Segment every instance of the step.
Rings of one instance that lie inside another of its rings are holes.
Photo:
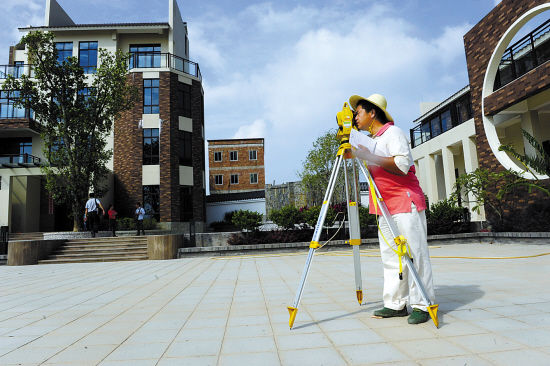
[[[69,244],[81,243],[82,244],[105,243],[118,243],[122,242],[137,243],[146,243],[148,239],[130,238],[95,238],[91,239],[77,239],[67,240],[66,243]]]
[[[108,252],[88,253],[84,254],[80,253],[68,254],[63,253],[59,254],[55,254],[48,257],[48,259],[52,259],[75,258],[106,258],[110,257],[139,256],[147,256],[146,252],[140,251],[142,252],[125,253],[127,252],[112,252],[106,253]]]
[[[143,249],[147,249],[147,245],[134,244],[124,245],[111,245],[107,244],[103,245],[99,244],[92,245],[66,245],[58,249],[61,250],[99,250],[113,248],[117,248],[122,250],[125,249],[134,249],[138,248]]]
[[[56,259],[52,259],[40,260],[37,264],[44,264],[77,263],[81,263],[104,262],[127,261],[147,260],[149,258],[145,255],[140,256],[129,256],[115,257],[93,258],[78,258]]]
[[[51,255],[50,258],[53,258],[54,256],[77,255],[88,255],[92,256],[101,254],[104,255],[112,255],[115,253],[125,254],[142,253],[147,253],[147,249],[141,248],[132,249],[128,250],[121,250],[116,248],[114,249],[92,250],[71,250],[67,251],[63,250]]]

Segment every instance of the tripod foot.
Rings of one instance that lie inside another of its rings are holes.
[[[362,305],[363,298],[363,294],[362,290],[357,290],[356,293],[357,299],[359,303],[359,305]]]
[[[287,307],[290,315],[289,322],[289,326],[291,330],[293,326],[293,325],[297,312],[298,309],[294,307],[289,306]]]
[[[438,304],[433,304],[435,305],[428,306],[428,312],[436,327],[437,329],[439,324],[437,316],[438,306]]]

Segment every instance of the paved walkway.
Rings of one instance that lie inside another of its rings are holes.
[[[204,257],[165,261],[43,265],[16,267],[0,266],[0,365],[296,365],[357,365],[368,364],[415,365],[548,365],[550,358],[550,256],[513,259],[483,259],[441,258],[445,256],[474,256],[479,257],[528,256],[550,252],[550,245],[498,245],[456,244],[431,248],[437,299],[439,303],[440,328],[436,330],[432,322],[411,327],[405,319],[372,319],[371,312],[381,306],[382,268],[375,251],[366,249],[362,258],[365,304],[360,307],[355,299],[352,258],[349,251],[319,253],[315,257],[293,330],[289,330],[287,306],[293,299],[307,251],[294,254],[210,258]]]

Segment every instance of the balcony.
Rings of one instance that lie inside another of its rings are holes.
[[[550,19],[538,27],[515,43],[507,49],[506,49],[500,62],[499,67],[495,81],[493,90],[496,90],[504,86],[544,63],[550,59]]]
[[[172,54],[166,53],[132,53],[129,62],[129,69],[158,68],[168,68],[188,74],[202,80],[199,65],[196,63]]]
[[[34,76],[34,72],[31,65],[25,64],[20,65],[0,65],[0,80],[5,79],[10,75],[16,78],[20,78],[24,74],[32,77]]]
[[[41,164],[41,159],[37,157],[30,154],[17,154],[16,155],[10,154],[4,155],[0,155],[0,168],[15,168],[24,167],[28,168],[33,167],[39,167]]]

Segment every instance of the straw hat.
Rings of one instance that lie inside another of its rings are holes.
[[[354,95],[349,98],[350,107],[351,106],[355,111],[360,100],[365,100],[373,104],[379,108],[384,112],[386,117],[388,121],[394,121],[392,116],[386,111],[387,103],[386,99],[383,95],[377,94],[373,94],[366,98],[362,97],[358,95]]]

